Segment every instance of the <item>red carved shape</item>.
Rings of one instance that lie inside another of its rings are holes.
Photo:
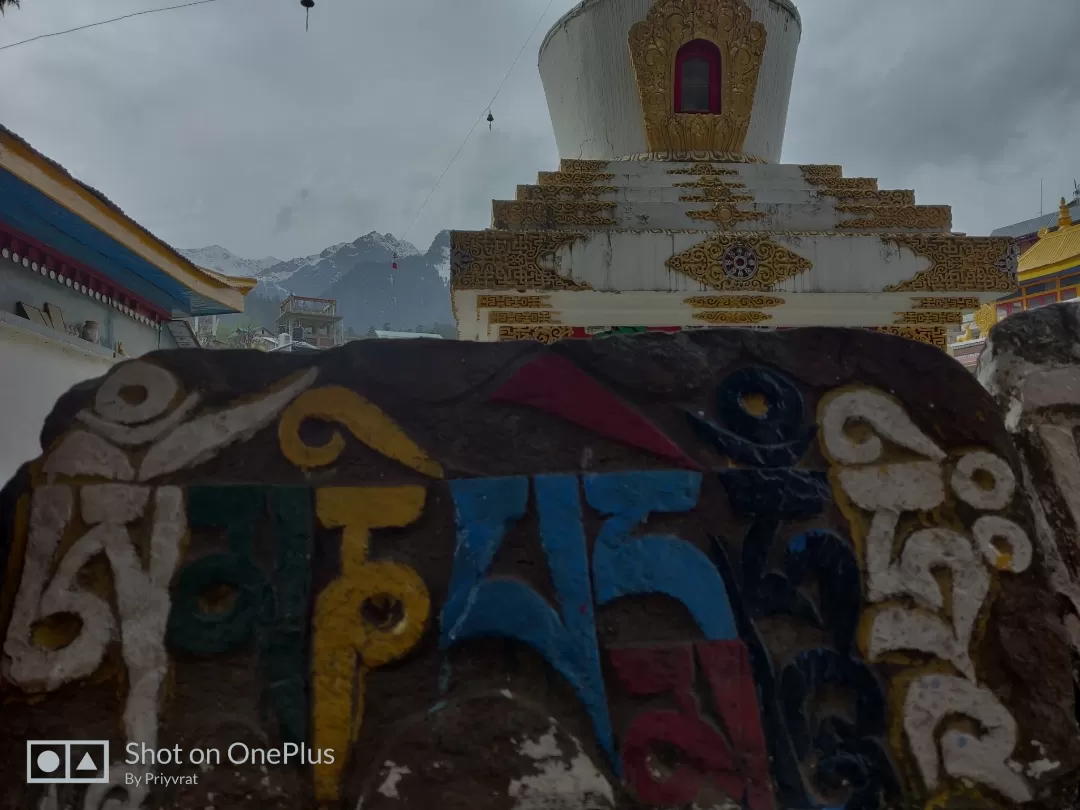
[[[604,436],[653,453],[691,469],[698,470],[702,468],[653,424],[610,391],[564,357],[553,353],[543,353],[520,369],[490,397],[492,401],[510,402],[540,409]]]
[[[750,810],[771,810],[775,807],[769,781],[768,760],[746,648],[740,641],[714,641],[689,644],[614,649],[609,651],[615,673],[630,695],[645,697],[667,694],[673,695],[679,711],[652,709],[637,715],[623,738],[622,751],[623,766],[627,779],[641,801],[654,806],[684,805],[694,802],[708,782],[736,801],[744,801]],[[700,707],[693,691],[695,676],[695,650],[727,734],[726,738],[701,715]],[[679,749],[687,760],[662,781],[654,776],[654,768],[649,764],[659,743]]]

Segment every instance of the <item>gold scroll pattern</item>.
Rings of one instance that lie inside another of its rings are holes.
[[[694,296],[684,299],[683,304],[696,309],[763,309],[779,307],[785,303],[785,299],[774,296],[752,295],[707,295],[705,296]]]
[[[736,193],[731,186],[705,186],[697,189],[696,193],[680,195],[680,201],[685,202],[710,202],[721,203],[754,202],[754,195]]]
[[[948,349],[948,341],[946,329],[942,327],[884,326],[885,327],[871,327],[870,331],[898,336],[907,339],[932,345],[944,351]]]
[[[894,312],[894,325],[930,326],[957,325],[961,324],[963,319],[962,313],[958,311],[924,310]]]
[[[721,177],[706,175],[698,178],[697,180],[674,183],[672,185],[676,188],[695,188],[718,187],[728,189],[745,189],[746,185],[742,182],[725,180]]]
[[[614,226],[618,224],[613,215],[617,206],[617,202],[592,201],[493,201],[493,227],[497,229],[522,229],[549,228],[563,226]]]
[[[605,160],[594,160],[572,159],[562,158],[560,162],[559,170],[562,172],[573,173],[599,173],[605,170],[609,162]]]
[[[516,311],[494,310],[489,313],[489,324],[516,324],[529,325],[553,323],[558,323],[551,311]]]
[[[917,297],[913,299],[913,308],[920,310],[957,310],[976,309],[980,307],[980,301],[979,297],[943,297],[939,298]]]
[[[996,303],[988,303],[978,308],[973,317],[973,321],[979,330],[982,337],[986,337],[991,327],[998,322]]]
[[[694,220],[698,220],[715,222],[720,228],[732,228],[744,222],[757,221],[767,218],[767,213],[763,211],[744,211],[731,204],[720,203],[708,210],[690,210],[686,212],[687,217]]]
[[[592,199],[598,198],[605,194],[616,194],[620,189],[615,186],[597,186],[585,184],[577,185],[553,185],[549,186],[529,185],[517,185],[516,199],[520,201],[535,200],[569,200]]]
[[[562,276],[553,269],[540,263],[556,263],[556,251],[586,237],[584,233],[532,231],[451,232],[452,269],[451,284],[454,289],[503,290],[590,290],[590,286]]]
[[[693,318],[708,323],[722,325],[749,325],[758,324],[772,319],[772,315],[764,312],[754,311],[738,311],[710,310],[693,313]]]
[[[764,164],[770,162],[763,158],[741,153],[710,150],[665,150],[617,157],[613,162],[639,161],[648,162],[703,162],[757,164]]]
[[[931,266],[905,281],[886,287],[883,292],[949,292],[970,290],[1012,292],[1017,287],[1016,274],[1017,249],[1013,240],[1007,238],[983,237],[957,237],[946,234],[889,234],[884,241],[910,250],[917,255],[929,259]]]
[[[564,185],[581,186],[586,186],[601,182],[613,181],[615,175],[611,173],[589,172],[567,172],[559,171],[555,172],[543,171],[538,173],[538,186],[560,186]]]
[[[551,345],[561,339],[573,337],[573,328],[569,326],[500,326],[498,337],[499,342],[522,340],[532,340]]]
[[[833,180],[837,180],[842,179],[842,167],[838,165],[801,165],[799,168],[806,182],[813,185],[823,185]]]
[[[537,309],[547,308],[550,304],[550,296],[478,295],[477,300],[477,308]]]
[[[682,273],[716,290],[725,291],[771,291],[778,284],[811,269],[813,265],[811,261],[791,251],[763,235],[747,233],[715,235],[714,236],[674,256],[665,263],[668,268]]]
[[[828,185],[820,186],[819,195],[834,198],[838,204],[870,204],[902,206],[907,205],[915,205],[915,196],[913,190],[891,190],[851,189],[835,188]]]
[[[839,204],[835,210],[839,213],[856,215],[860,218],[840,222],[837,227],[841,229],[879,229],[898,228],[947,230],[952,228],[952,214],[950,206],[898,206]]]
[[[634,25],[629,33],[629,47],[643,113],[647,144],[650,151],[675,150],[712,150],[742,152],[749,125],[766,41],[766,27],[752,19],[751,9],[745,0],[656,0],[644,20]],[[719,50],[723,67],[721,93],[723,106],[720,115],[686,114],[674,112],[674,68],[676,54],[682,46],[696,39],[711,41]]]
[[[672,175],[720,176],[739,176],[739,171],[732,169],[723,167],[719,167],[711,163],[696,163],[690,166],[667,170],[667,174]]]

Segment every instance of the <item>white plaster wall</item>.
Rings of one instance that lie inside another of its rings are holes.
[[[628,48],[629,28],[645,18],[653,0],[584,0],[556,23],[540,47],[539,67],[560,156],[567,158],[610,159],[648,152],[640,103]],[[767,43],[755,98],[755,105],[743,152],[777,163],[780,158],[801,25],[790,0],[748,0],[754,19],[763,23],[767,32]]]
[[[40,435],[46,416],[50,413],[58,398],[76,384],[104,375],[116,362],[113,357],[68,345],[59,337],[46,336],[21,326],[0,321],[0,370],[4,376],[0,388],[0,414],[4,415],[0,429],[0,487],[15,474],[21,464],[41,454]]]

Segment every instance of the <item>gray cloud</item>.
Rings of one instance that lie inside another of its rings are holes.
[[[373,229],[402,233],[502,79],[548,0],[410,0],[334,3],[318,0],[306,34],[299,2],[292,0],[222,0],[211,5],[147,16],[0,52],[0,65],[19,80],[0,86],[2,122],[104,193],[173,245],[194,246],[217,243],[243,255],[303,256]],[[1080,4],[1065,0],[905,0],[803,0],[804,30],[789,118],[785,161],[843,163],[848,174],[878,176],[886,187],[916,188],[921,202],[953,204],[957,227],[976,234],[1038,213],[1038,178],[1046,178],[1048,208],[1080,172],[1068,136],[1080,126],[1080,83],[1070,80],[1071,39],[1080,28]],[[480,125],[407,237],[423,248],[439,229],[486,227],[492,198],[505,198],[558,160],[535,62],[541,35],[574,0],[557,0],[495,104],[495,128]],[[0,44],[144,8],[144,0],[29,0],[0,20]]]

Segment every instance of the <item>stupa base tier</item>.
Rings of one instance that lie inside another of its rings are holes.
[[[934,294],[986,294],[986,302],[1013,291],[1016,285],[1016,251],[1008,238],[960,237],[947,234],[908,233],[774,232],[642,231],[487,231],[451,233],[451,282],[453,291],[520,292],[595,291],[613,293],[648,292],[694,295],[715,292],[745,293],[856,294],[905,293],[915,296]]]
[[[555,291],[542,294],[526,294],[489,291],[457,290],[452,294],[460,339],[486,342],[519,338],[530,330],[558,337],[584,337],[616,329],[643,331],[675,331],[722,326],[777,328],[832,326],[917,330],[959,328],[965,312],[995,298],[995,293],[950,296],[916,295],[905,293],[853,294],[739,294],[702,291],[695,294],[650,292]]]

